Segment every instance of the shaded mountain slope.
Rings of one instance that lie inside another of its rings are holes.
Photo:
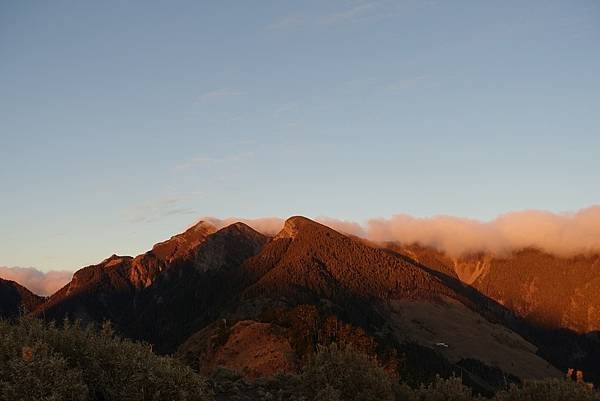
[[[26,288],[13,281],[0,278],[0,318],[10,318],[18,315],[22,311],[30,311],[43,302],[44,298],[33,293]]]
[[[135,296],[135,285],[129,280],[129,270],[131,266],[132,258],[113,255],[100,263],[83,268],[74,273],[72,280],[35,309],[34,314],[41,317],[59,321],[66,317],[81,320],[86,323],[108,320],[119,323],[131,318],[131,313],[129,306]]]
[[[237,299],[243,282],[239,267],[246,259],[257,254],[269,239],[241,222],[226,227],[206,237],[205,241],[196,247],[186,262],[177,264],[158,277],[155,283],[144,292],[139,301],[138,314],[133,325],[137,335],[157,345],[159,351],[171,352],[188,336],[196,330],[218,318],[224,309]]]
[[[79,319],[85,322],[100,322],[108,319],[125,335],[151,342],[159,352],[171,352],[188,336],[203,326],[218,318],[225,306],[238,296],[243,280],[238,268],[245,260],[259,252],[269,238],[241,223],[234,224],[217,231],[212,225],[200,222],[186,231],[154,246],[151,250],[134,258],[113,255],[99,264],[86,267],[74,273],[72,281],[52,296],[35,310],[36,315],[59,321],[66,317]]]
[[[35,309],[34,314],[50,319],[60,320],[67,316],[85,321],[83,322],[109,320],[124,328],[134,319],[141,290],[152,285],[157,276],[172,266],[184,263],[192,258],[194,250],[211,234],[216,231],[214,227],[204,222],[200,222],[184,232],[156,245],[149,251],[135,258],[113,255],[100,263],[83,268],[76,272],[70,282],[54,294],[44,303]]]

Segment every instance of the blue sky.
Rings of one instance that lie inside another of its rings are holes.
[[[0,4],[0,266],[34,266],[43,270],[72,269],[99,261],[113,253],[136,254],[182,229],[201,216],[326,216],[361,221],[371,217],[407,213],[418,217],[445,214],[488,220],[508,211],[534,208],[555,211],[574,210],[600,202],[600,4],[596,1],[327,1],[186,2],[20,1]]]

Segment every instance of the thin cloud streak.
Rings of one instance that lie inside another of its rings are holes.
[[[378,6],[378,3],[371,2],[357,5],[353,7],[343,11],[323,17],[321,20],[322,23],[330,25],[339,23],[353,21],[366,16],[370,14],[370,12]]]
[[[251,158],[254,155],[253,152],[244,152],[223,156],[218,157],[206,156],[199,156],[191,159],[184,163],[179,164],[174,167],[174,171],[179,171],[188,170],[195,167],[202,166],[207,166],[238,162],[244,160]]]
[[[342,24],[347,24],[364,20],[382,19],[395,16],[399,14],[399,9],[398,4],[392,1],[372,1],[370,2],[361,2],[350,7],[330,14],[313,16],[307,16],[299,14],[295,14],[283,16],[266,26],[266,30],[285,30],[298,28],[307,25],[313,26],[317,25],[328,26],[332,26]]]
[[[294,28],[298,27],[302,25],[306,22],[304,17],[300,15],[290,15],[281,18],[268,25],[265,29],[272,30],[282,30]]]
[[[226,88],[219,89],[203,93],[197,97],[197,101],[201,103],[211,103],[229,98],[241,96],[245,94],[245,92],[238,90]]]
[[[181,203],[187,199],[182,197],[178,198],[175,197],[171,198],[166,198],[155,201],[147,202],[134,206],[126,210],[125,213],[127,220],[131,223],[148,223],[156,221],[168,216],[179,215],[189,215],[197,213],[194,209],[186,207],[182,207]]]

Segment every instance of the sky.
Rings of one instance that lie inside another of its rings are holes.
[[[401,214],[421,218],[446,215],[489,221],[509,212],[533,209],[551,212],[577,211],[600,203],[600,3],[596,1],[256,1],[250,2],[210,1],[23,1],[0,3],[0,266],[34,267],[42,271],[70,270],[101,261],[112,253],[135,255],[189,226],[201,216],[285,217],[298,214],[358,221]]]

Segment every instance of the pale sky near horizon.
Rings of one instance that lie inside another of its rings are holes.
[[[0,266],[32,266],[42,270],[75,268],[100,261],[113,253],[135,255],[183,229],[201,216],[326,216],[357,221],[400,213],[421,216],[444,214],[487,220],[513,210],[573,211],[600,202],[600,1],[250,1],[127,1],[26,1],[0,1]]]

